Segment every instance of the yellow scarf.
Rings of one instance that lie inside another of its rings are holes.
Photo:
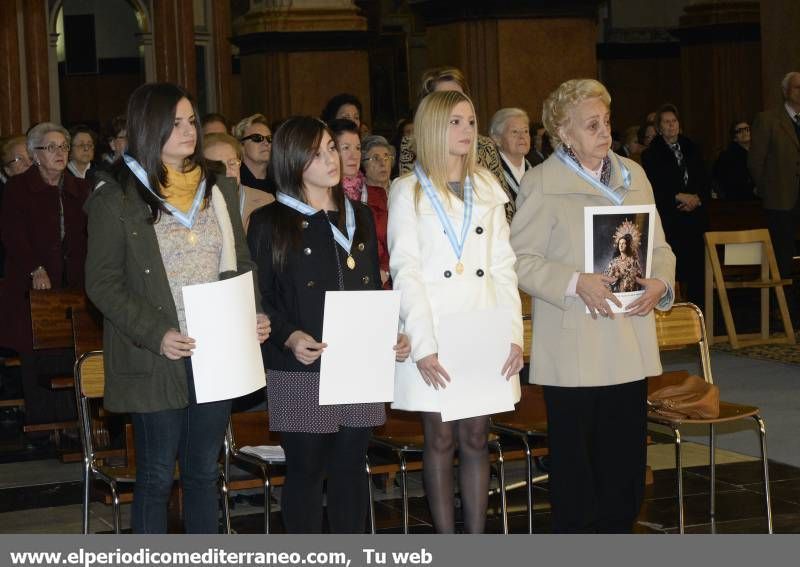
[[[167,165],[167,173],[168,187],[160,186],[161,192],[164,196],[167,202],[181,211],[186,213],[190,209],[196,195],[201,175],[201,170],[198,166],[187,172],[181,172]]]

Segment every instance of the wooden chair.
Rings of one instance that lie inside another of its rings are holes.
[[[224,444],[224,471],[229,493],[232,489],[232,480],[230,472],[231,461],[239,461],[255,467],[260,471],[263,480],[264,502],[264,529],[266,534],[270,533],[270,525],[272,492],[274,477],[273,471],[275,467],[284,468],[285,459],[263,459],[251,454],[240,451],[242,447],[249,446],[280,445],[280,437],[269,431],[269,420],[268,413],[263,411],[231,413]]]
[[[285,458],[281,457],[267,458],[243,451],[242,447],[275,446],[280,445],[280,436],[269,430],[269,414],[265,411],[232,413],[226,433],[224,448],[224,475],[226,480],[228,493],[239,488],[249,488],[251,484],[234,481],[231,476],[230,467],[232,461],[238,461],[257,468],[260,472],[263,483],[264,507],[264,530],[267,535],[271,530],[271,516],[272,488],[277,485],[282,485],[285,479],[283,475],[273,474],[275,468],[285,469]],[[371,533],[376,534],[374,502],[374,496],[370,479],[371,471],[368,459],[365,466],[368,489],[369,518]],[[227,533],[231,533],[230,524]]]
[[[788,310],[783,286],[791,285],[791,279],[781,279],[768,229],[758,229],[728,232],[705,232],[706,252],[705,286],[706,326],[710,344],[729,340],[732,348],[737,349],[742,347],[763,344],[796,344],[796,339]],[[761,304],[761,333],[747,334],[737,334],[727,291],[731,289],[759,289]],[[735,280],[725,278],[726,273],[720,260],[717,247],[723,245],[744,245],[753,244],[760,247],[760,258],[754,265],[760,265],[760,273],[755,279],[746,274]],[[770,337],[770,308],[769,289],[774,289],[786,336]],[[714,288],[717,292],[728,336],[714,336]]]
[[[757,423],[759,436],[764,489],[764,501],[767,518],[768,532],[772,533],[773,529],[766,441],[766,429],[758,407],[724,402],[720,403],[720,416],[712,419],[678,419],[665,417],[653,412],[648,413],[648,422],[668,427],[674,436],[678,502],[678,523],[680,533],[684,533],[684,505],[683,472],[681,458],[681,446],[682,440],[680,429],[682,425],[709,425],[710,485],[710,510],[712,533],[716,532],[715,513],[715,424],[746,419],[752,419]],[[698,348],[700,356],[702,376],[708,383],[713,383],[707,335],[702,313],[698,307],[690,303],[675,304],[670,312],[656,312],[655,318],[659,348],[663,350],[694,346]],[[648,379],[648,390],[652,391],[674,383],[681,378],[680,374],[672,373]]]
[[[87,300],[85,294],[79,290],[61,289],[57,290],[31,290],[29,295],[31,312],[33,351],[69,349],[74,347],[73,331],[70,315],[72,309],[87,309]],[[55,434],[56,446],[60,446],[60,432],[66,429],[76,428],[79,423],[75,421],[58,422],[26,425],[22,428],[26,432],[51,431]],[[42,386],[55,390],[66,390],[74,387],[74,377],[69,375],[58,375],[41,377]],[[80,460],[76,454],[61,460]]]
[[[393,453],[398,459],[401,484],[403,519],[403,530],[405,534],[409,534],[409,516],[407,474],[410,470],[408,456],[414,454],[421,456],[424,444],[424,435],[422,423],[418,412],[412,412],[388,409],[386,423],[375,429],[372,442],[375,447],[382,448]],[[497,434],[490,432],[488,441],[490,450],[496,454],[495,464],[497,468],[500,499],[504,534],[508,534],[508,526],[507,507],[505,487],[505,474],[503,449]],[[421,461],[418,461],[416,470],[422,470]]]
[[[526,463],[526,478],[523,483],[527,490],[528,534],[533,534],[533,484],[549,480],[547,473],[533,477],[533,458],[545,456],[549,453],[546,443],[547,431],[547,416],[542,387],[530,384],[521,384],[522,396],[514,411],[494,415],[492,419],[491,430],[499,435],[513,438],[522,444],[524,451]],[[515,485],[509,485],[506,490],[514,489]]]

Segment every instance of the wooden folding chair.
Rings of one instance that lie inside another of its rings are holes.
[[[706,328],[710,345],[719,342],[730,341],[732,348],[736,349],[747,346],[766,344],[796,344],[794,331],[788,310],[783,286],[791,285],[791,279],[781,279],[768,229],[750,230],[723,232],[706,232],[705,304]],[[729,289],[760,289],[761,325],[760,333],[744,334],[737,334],[730,305],[728,293]],[[739,246],[738,250],[742,251],[741,245],[754,245],[748,252],[752,259],[743,258],[732,263],[736,265],[760,265],[760,274],[755,280],[745,273],[739,279],[725,279],[726,272],[720,259],[717,247],[726,244],[726,254],[735,250],[732,246]],[[774,289],[785,333],[785,336],[770,336],[770,308],[769,289]],[[717,292],[728,336],[714,336],[714,288]]]
[[[32,328],[32,343],[34,351],[69,349],[74,348],[74,342],[71,315],[72,309],[87,310],[87,299],[82,290],[59,289],[57,290],[30,290],[29,296]],[[29,424],[23,427],[24,432],[51,431],[55,434],[56,445],[60,446],[60,432],[66,429],[77,428],[78,421],[52,422],[51,423]],[[66,390],[74,388],[74,377],[69,374],[43,377],[42,386],[55,390]],[[80,460],[78,455],[64,454],[61,459],[65,461]]]
[[[681,449],[682,439],[680,429],[683,425],[709,425],[710,488],[710,513],[712,533],[716,531],[715,508],[715,455],[716,451],[715,438],[715,424],[719,423],[751,419],[756,422],[759,435],[764,492],[764,502],[767,518],[768,533],[772,533],[773,529],[768,467],[765,424],[758,407],[721,401],[719,417],[710,419],[670,418],[654,412],[648,412],[648,421],[669,428],[674,436],[678,502],[678,524],[680,533],[684,533],[684,505],[683,472],[681,457]],[[698,307],[690,303],[675,304],[669,312],[656,312],[655,318],[659,348],[663,350],[694,346],[699,349],[702,377],[709,383],[713,383],[707,335],[702,313]],[[673,384],[682,378],[681,373],[669,373],[661,376],[648,378],[648,391],[652,392],[662,387]]]

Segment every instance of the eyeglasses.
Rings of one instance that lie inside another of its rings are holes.
[[[70,144],[65,142],[65,143],[58,145],[54,143],[51,143],[46,146],[41,146],[35,147],[32,149],[41,150],[45,150],[49,153],[53,154],[60,150],[67,154],[70,150]]]
[[[263,135],[255,133],[244,137],[239,140],[242,142],[249,140],[259,144],[265,141],[271,145],[273,139],[272,135]]]
[[[11,167],[16,163],[21,162],[25,163],[29,166],[32,162],[29,156],[16,155],[13,159],[3,164],[3,167]]]
[[[93,143],[86,143],[82,144],[79,144],[72,146],[73,148],[85,151],[93,150],[95,146]]]
[[[361,159],[363,163],[372,163],[374,166],[381,162],[389,163],[393,162],[394,158],[390,155],[381,156],[377,155],[373,155],[373,156]]]
[[[733,131],[737,134],[740,134],[746,132],[748,132],[752,129],[748,126],[744,127],[737,128]]]

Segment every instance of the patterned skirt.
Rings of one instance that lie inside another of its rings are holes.
[[[383,424],[386,420],[385,403],[366,403],[319,406],[319,384],[320,374],[316,372],[294,372],[275,370],[267,370],[267,400],[271,431],[318,433],[336,433],[340,427],[375,427]]]

